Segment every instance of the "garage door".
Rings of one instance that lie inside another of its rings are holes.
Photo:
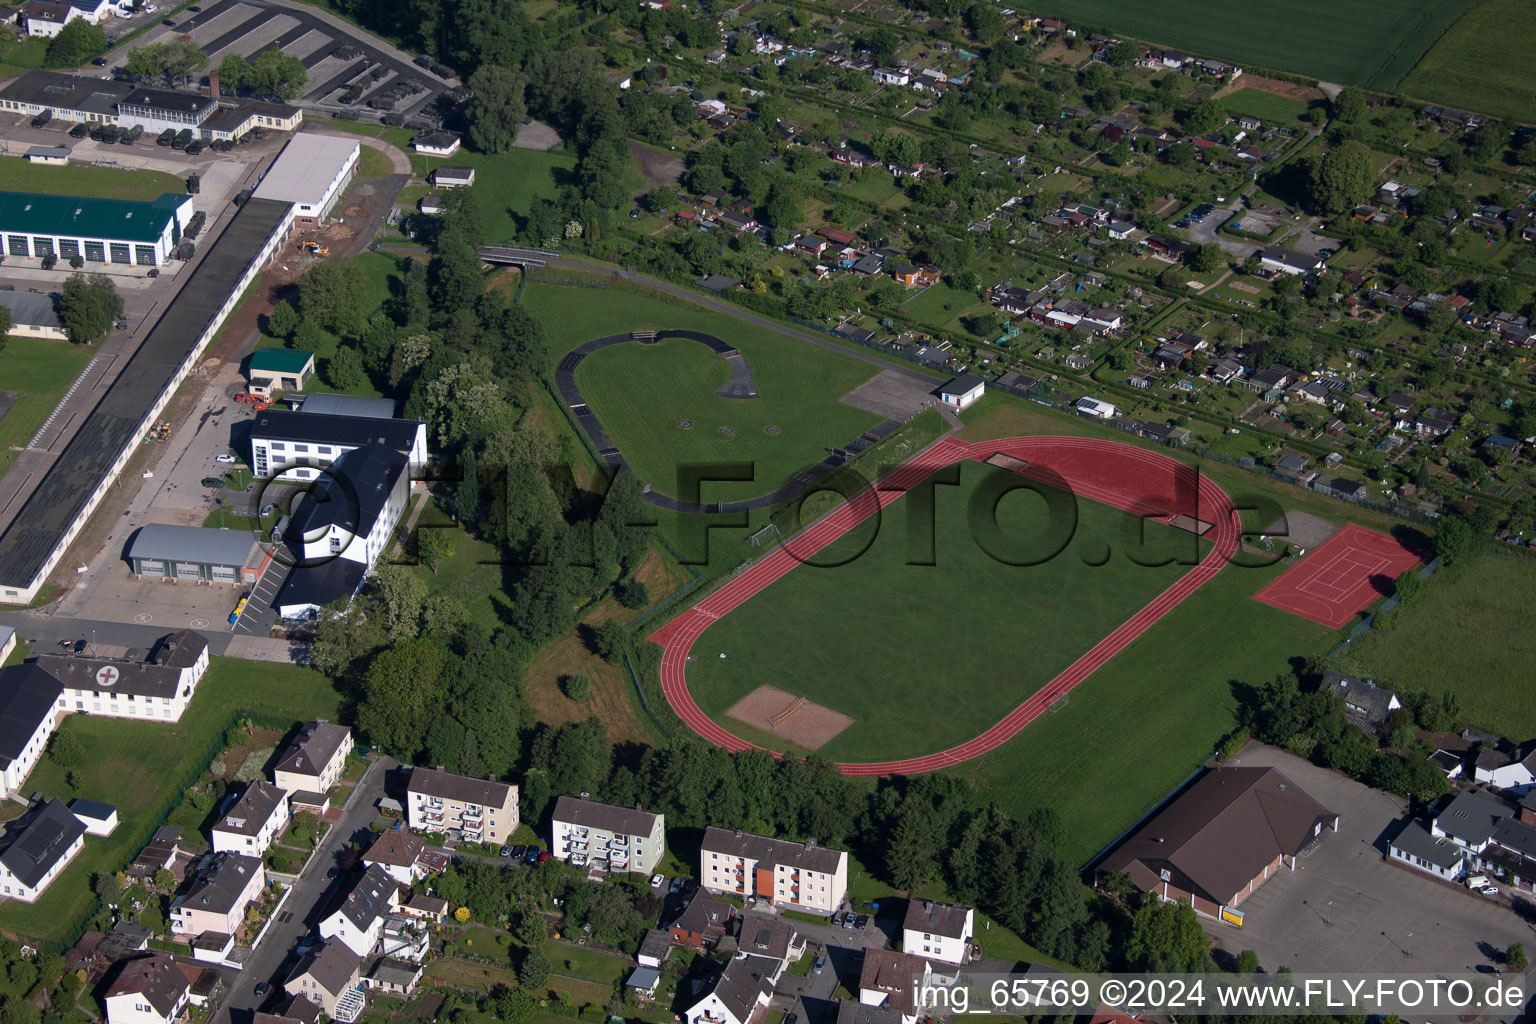
[[[166,573],[166,565],[164,561],[158,560],[141,560],[139,564],[139,573],[148,576],[164,576]]]
[[[212,578],[215,582],[228,583],[236,583],[237,571],[234,567],[214,566],[212,569]]]
[[[202,565],[198,563],[176,563],[176,577],[179,579],[202,579]]]

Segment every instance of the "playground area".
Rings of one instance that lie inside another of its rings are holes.
[[[818,750],[854,722],[852,718],[810,701],[804,696],[795,696],[770,685],[762,685],[727,710],[728,717],[753,728],[760,729],[788,742],[810,750]]]

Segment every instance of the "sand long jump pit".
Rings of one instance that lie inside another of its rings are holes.
[[[727,710],[726,714],[738,721],[810,750],[821,748],[854,722],[850,717],[772,686],[763,685],[752,691]]]

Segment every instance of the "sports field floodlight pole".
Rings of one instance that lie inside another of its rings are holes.
[[[1334,903],[1334,899],[1329,899],[1326,904],[1325,921],[1326,925],[1331,928],[1332,924],[1331,919],[1331,909]]]

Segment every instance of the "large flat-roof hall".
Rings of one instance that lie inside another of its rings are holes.
[[[295,204],[294,221],[299,224],[315,224],[325,220],[357,170],[360,159],[360,145],[356,139],[314,134],[300,134],[291,140],[270,167],[253,193],[254,197]]]
[[[66,263],[78,257],[88,264],[159,266],[167,263],[194,211],[192,196],[167,194],[149,202],[0,191],[0,252],[10,258],[43,259],[51,255]]]

